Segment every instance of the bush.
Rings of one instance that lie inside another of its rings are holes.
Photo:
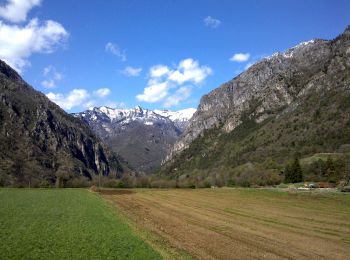
[[[150,185],[151,185],[152,188],[176,188],[177,186],[176,182],[175,180],[159,179],[157,180],[153,180]]]
[[[251,167],[246,169],[238,175],[236,176],[234,180],[229,183],[233,184],[232,183],[238,186],[246,187],[259,186],[275,185],[280,183],[282,179],[279,174],[279,171],[275,169],[261,169],[255,166],[251,166]]]
[[[236,185],[235,180],[231,179],[229,181],[228,179],[227,186],[230,187],[234,187]]]
[[[345,186],[341,188],[341,192],[350,192],[350,186]]]
[[[141,176],[137,178],[136,178],[134,182],[134,187],[139,188],[150,188],[151,186],[150,182],[150,178],[147,176]]]
[[[81,176],[82,177],[76,177],[69,180],[65,183],[64,187],[71,188],[80,188],[89,187],[91,186],[91,182],[85,177]]]

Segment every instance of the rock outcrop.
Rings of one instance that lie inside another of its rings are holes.
[[[11,68],[4,62],[0,60],[0,176],[0,180],[3,185],[21,185],[25,186],[30,182],[42,185],[53,185],[58,175],[66,180],[76,177],[83,176],[91,179],[95,175],[107,175],[111,172],[110,163],[108,159],[111,155],[107,152],[104,146],[90,129],[78,119],[68,114],[42,94],[31,87]],[[116,167],[111,171],[121,171],[118,159],[114,158],[112,164]]]
[[[231,132],[242,123],[242,119],[247,118],[253,119],[257,123],[262,122],[270,117],[282,112],[295,108],[310,91],[327,91],[337,88],[349,88],[350,54],[350,27],[348,27],[343,34],[332,40],[323,40],[317,39],[302,43],[282,53],[276,53],[269,57],[263,59],[238,76],[202,97],[197,110],[181,138],[177,141],[166,159],[168,161],[185,149],[207,129],[218,127],[224,132]]]

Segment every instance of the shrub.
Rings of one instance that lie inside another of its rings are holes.
[[[73,188],[80,188],[87,187],[91,186],[91,184],[89,180],[85,177],[81,176],[80,177],[76,177],[68,180],[65,184],[64,187]]]
[[[229,181],[228,179],[227,186],[230,187],[234,187],[236,185],[235,180],[231,179]]]

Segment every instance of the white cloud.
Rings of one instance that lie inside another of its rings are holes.
[[[137,95],[136,99],[143,102],[153,103],[162,101],[164,106],[169,107],[177,104],[181,101],[188,98],[191,92],[190,86],[184,87],[183,83],[198,85],[202,83],[212,72],[211,68],[207,66],[200,66],[199,62],[190,58],[180,61],[178,65],[173,68],[163,65],[157,65],[150,68],[149,73],[149,77],[148,83],[142,94]],[[171,94],[171,90],[175,90],[175,94]]]
[[[181,87],[172,95],[167,97],[163,104],[166,108],[178,105],[181,102],[187,99],[191,94],[191,88],[186,86],[182,87]]]
[[[56,86],[56,82],[54,80],[50,79],[46,80],[43,80],[41,83],[42,86],[46,88],[55,88]]]
[[[66,110],[77,109],[83,110],[104,105],[111,107],[125,107],[125,104],[121,102],[121,103],[111,101],[105,98],[112,92],[109,88],[101,88],[94,91],[89,92],[88,90],[81,88],[78,89],[74,89],[67,93],[66,94],[49,92],[46,95],[50,100],[54,102],[62,108]]]
[[[59,93],[56,94],[51,92],[45,95],[50,99],[50,100],[54,102],[62,108],[65,109],[69,110],[73,108],[81,105],[86,102],[90,95],[89,94],[86,89],[74,89],[71,91],[66,95]]]
[[[139,68],[128,66],[126,67],[125,68],[125,69],[121,71],[121,73],[129,77],[135,77],[139,76],[142,71],[142,68],[141,67]]]
[[[127,60],[126,56],[126,52],[125,50],[121,50],[118,45],[114,44],[110,42],[108,42],[105,46],[105,51],[108,52],[109,52],[116,56],[120,58],[123,62]]]
[[[218,28],[216,27],[220,26],[221,22],[219,19],[214,18],[210,16],[206,16],[208,17],[204,18],[204,20],[203,20],[205,25],[212,28]]]
[[[7,4],[4,6],[0,6],[0,17],[1,17],[11,22],[15,23],[22,22],[26,21],[28,12],[34,7],[40,5],[41,1],[42,0],[7,0]]]
[[[150,103],[154,103],[160,101],[166,97],[168,95],[169,83],[165,81],[166,82],[158,83],[154,83],[144,89],[144,93],[136,96],[137,100]]]
[[[30,64],[28,58],[34,53],[51,53],[55,50],[56,46],[64,42],[69,35],[62,25],[54,21],[49,20],[41,23],[37,19],[33,19],[26,26],[10,25],[6,24],[0,21],[0,58],[6,61],[11,66],[20,72],[26,65]]]
[[[169,73],[170,71],[168,67],[163,65],[157,65],[150,68],[150,77],[155,78],[161,77]]]
[[[107,96],[111,93],[110,89],[106,88],[101,88],[93,92],[94,95],[103,98],[101,97],[105,97]]]
[[[56,87],[56,83],[62,79],[63,78],[62,74],[58,72],[54,66],[50,65],[43,69],[43,74],[46,79],[41,82],[41,85],[46,88],[54,88]]]
[[[173,71],[171,71],[168,79],[173,81],[179,84],[183,84],[185,82],[192,82],[196,84],[198,84],[202,82],[206,77],[212,73],[212,70],[207,66],[199,66],[198,62],[194,60],[189,58],[189,59],[182,60],[179,64],[177,70]]]
[[[241,62],[245,62],[249,60],[250,56],[250,54],[248,53],[237,53],[233,55],[230,59],[230,61]]]

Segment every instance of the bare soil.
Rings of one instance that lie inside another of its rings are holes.
[[[113,203],[135,226],[160,237],[156,242],[152,241],[153,246],[165,246],[175,253],[176,258],[185,258],[189,255],[194,258],[203,259],[349,259],[350,253],[350,196],[341,194],[321,194],[317,193],[293,194],[263,190],[243,189],[205,189],[195,190],[174,189],[170,190],[137,190],[110,192],[102,192],[102,196]],[[173,258],[168,255],[162,254],[166,258]]]

